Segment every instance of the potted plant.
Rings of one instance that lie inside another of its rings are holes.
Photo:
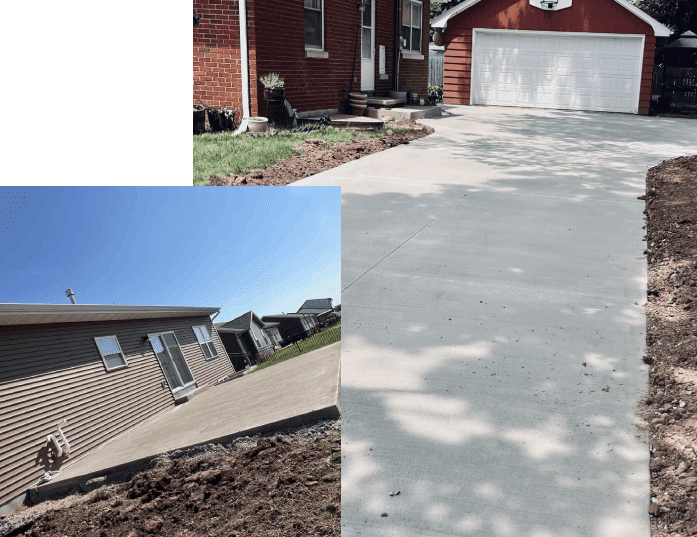
[[[248,120],[248,128],[250,132],[266,132],[268,125],[268,118],[262,117],[249,117]]]
[[[205,125],[206,111],[204,106],[198,105],[193,105],[193,134],[200,134],[205,132]]]
[[[268,100],[279,100],[284,98],[284,79],[277,73],[272,73],[262,76],[259,80],[264,86],[264,97]]]

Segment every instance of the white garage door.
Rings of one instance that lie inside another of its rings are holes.
[[[471,102],[477,104],[634,113],[638,113],[643,53],[643,36],[631,36],[544,32],[474,30]]]

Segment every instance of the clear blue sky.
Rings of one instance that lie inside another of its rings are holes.
[[[305,299],[330,297],[340,303],[340,187],[46,187],[22,188],[0,187],[0,303],[70,303],[64,291],[71,287],[79,304],[214,306],[222,309],[215,321],[227,321],[249,310],[261,315],[298,310]]]

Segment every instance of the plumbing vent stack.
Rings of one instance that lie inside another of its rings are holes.
[[[73,289],[69,289],[65,291],[67,296],[69,297],[72,303],[72,304],[76,304],[76,302],[74,298],[74,294],[72,290]]]

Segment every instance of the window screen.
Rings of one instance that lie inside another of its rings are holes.
[[[207,360],[212,359],[218,357],[217,351],[210,335],[206,327],[207,326],[197,326],[193,327],[196,337]]]
[[[121,349],[116,336],[109,336],[105,337],[94,338],[106,369],[108,371],[128,366],[125,356]]]
[[[322,0],[305,0],[305,43],[306,47],[311,48],[322,49],[323,45],[323,38],[322,33],[323,29],[322,24],[323,20],[322,5]]]

